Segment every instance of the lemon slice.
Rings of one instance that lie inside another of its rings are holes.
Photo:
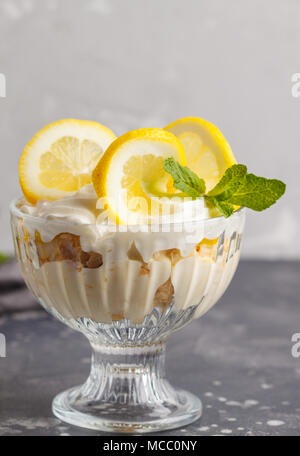
[[[165,127],[166,130],[174,134],[184,146],[187,166],[193,170],[199,177],[205,180],[207,191],[211,189],[216,185],[223,175],[227,168],[236,163],[236,160],[226,139],[216,126],[205,120],[195,117],[188,117],[179,119]]]
[[[91,174],[103,153],[116,137],[114,133],[104,126],[96,122],[71,119],[65,119],[50,124],[40,130],[26,146],[21,156],[19,164],[19,174],[21,187],[25,197],[30,203],[35,204],[39,199],[56,200],[78,190],[83,186],[92,182]]]
[[[149,128],[128,132],[114,141],[109,147],[100,160],[93,173],[93,184],[98,197],[103,199],[110,215],[117,224],[139,223],[142,218],[151,215],[151,205],[153,201],[149,195],[152,193],[156,194],[167,192],[167,186],[170,176],[165,171],[163,167],[164,160],[171,156],[185,166],[185,158],[183,146],[175,136],[163,129]]]

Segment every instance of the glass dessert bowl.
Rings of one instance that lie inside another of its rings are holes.
[[[202,415],[201,400],[188,392],[174,388],[166,379],[164,363],[166,342],[171,334],[205,313],[217,302],[231,281],[239,260],[246,207],[260,212],[275,203],[285,193],[285,184],[275,179],[268,179],[248,173],[246,166],[237,162],[226,139],[217,127],[206,120],[194,117],[186,117],[175,121],[164,128],[144,128],[128,132],[118,137],[105,126],[93,121],[65,119],[54,122],[41,129],[24,148],[19,163],[19,180],[25,199],[14,201],[11,206],[11,222],[16,254],[26,283],[45,309],[65,324],[83,333],[91,344],[93,353],[90,375],[84,384],[58,394],[53,401],[53,413],[62,420],[78,426],[110,432],[139,433],[175,428],[192,422]]]
[[[90,375],[84,384],[58,394],[53,401],[53,412],[59,419],[75,425],[109,432],[142,433],[179,427],[197,420],[202,414],[201,401],[191,393],[174,388],[165,377],[165,347],[170,334],[207,312],[220,298],[230,283],[238,264],[246,210],[239,208],[230,218],[219,217],[202,219],[196,218],[174,221],[167,226],[163,221],[153,227],[145,229],[130,226],[124,231],[116,226],[97,222],[90,208],[94,203],[91,195],[79,192],[79,196],[44,202],[34,207],[20,199],[11,204],[11,222],[16,254],[26,283],[45,309],[65,324],[83,333],[92,345],[92,359]]]

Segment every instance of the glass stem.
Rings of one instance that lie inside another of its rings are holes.
[[[170,389],[174,390],[165,379],[165,343],[159,343],[155,345],[138,347],[99,346],[91,344],[93,349],[91,370],[90,375],[86,382],[81,389],[82,396],[88,397],[93,401],[99,401],[105,403],[114,403],[132,405],[155,403],[162,403],[170,398]]]
[[[92,429],[99,429],[111,432],[140,433],[172,428],[184,425],[196,420],[201,415],[202,409],[201,401],[193,395],[185,391],[173,388],[165,378],[165,342],[150,345],[136,346],[117,346],[99,345],[91,342],[93,350],[90,375],[84,385],[72,388],[56,396],[53,402],[53,410],[55,415],[67,422]]]

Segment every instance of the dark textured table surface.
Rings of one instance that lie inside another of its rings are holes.
[[[182,387],[200,396],[203,402],[204,412],[202,418],[193,424],[182,429],[164,432],[158,435],[300,435],[300,358],[294,358],[291,353],[292,344],[291,338],[294,333],[300,333],[300,263],[290,262],[242,261],[230,287],[216,306],[202,318],[173,335],[167,351],[168,378],[176,385]],[[60,323],[35,306],[34,300],[18,281],[15,265],[0,266],[0,332],[6,336],[7,356],[0,359],[0,435],[92,435],[98,433],[67,425],[54,418],[51,412],[51,401],[55,394],[69,387],[83,382],[88,375],[90,350],[87,342],[83,336]],[[19,305],[11,312],[15,297],[22,296],[28,310],[23,312]],[[7,271],[8,281],[3,280]]]

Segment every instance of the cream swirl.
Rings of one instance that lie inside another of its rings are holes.
[[[103,216],[103,210],[97,208],[98,199],[92,185],[87,185],[69,196],[55,201],[40,201],[34,206],[23,200],[18,205],[19,211],[24,214],[23,224],[34,237],[35,230],[39,232],[43,241],[48,242],[60,233],[71,233],[80,236],[82,250],[100,252],[107,265],[124,260],[133,241],[144,260],[148,261],[156,251],[165,249],[178,248],[183,256],[188,255],[195,246],[204,238],[213,239],[219,236],[225,228],[230,231],[234,231],[239,220],[234,214],[228,219],[221,217],[213,218],[209,217],[209,210],[205,206],[203,197],[193,201],[181,201],[174,203],[175,211],[171,222],[162,218],[140,225],[116,225],[111,222],[108,217]],[[32,216],[27,221],[26,215]],[[190,206],[192,210],[186,210]]]
[[[25,202],[21,205],[20,209],[23,213],[49,220],[61,220],[78,225],[93,224],[111,224],[112,222],[104,215],[100,204],[97,204],[98,200],[97,196],[92,184],[88,184],[78,191],[73,193],[66,197],[54,201],[40,200],[35,206]],[[167,223],[171,221],[185,221],[193,219],[202,220],[213,217],[213,215],[205,205],[204,198],[200,198],[193,202],[190,198],[153,198],[153,200],[160,200],[164,208],[160,216],[148,216],[143,219],[139,218],[144,224],[159,223]]]
[[[50,220],[61,220],[80,225],[85,224],[96,224],[97,218],[101,211],[97,207],[97,196],[92,184],[90,184],[83,187],[77,192],[73,193],[69,196],[53,201],[41,200],[34,206],[26,202],[20,206],[20,210],[24,213],[34,216]]]

